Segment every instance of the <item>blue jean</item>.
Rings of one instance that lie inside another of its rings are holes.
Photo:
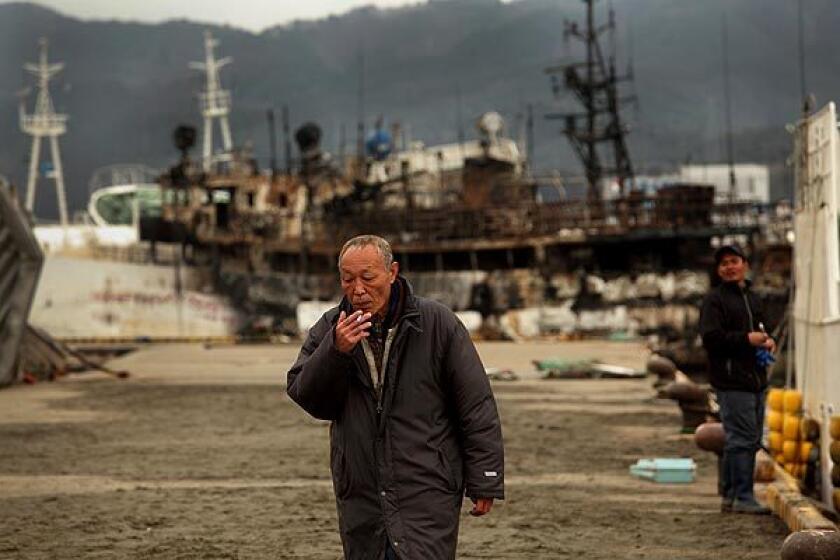
[[[717,391],[717,395],[721,419],[725,434],[725,442],[721,469],[722,485],[724,498],[744,502],[754,502],[753,484],[754,480],[755,455],[760,446],[764,419],[766,391],[758,393],[739,391]]]

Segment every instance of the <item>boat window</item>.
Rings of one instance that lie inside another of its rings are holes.
[[[225,204],[230,203],[231,199],[231,193],[226,190],[217,190],[212,192],[212,201],[217,204]]]
[[[133,197],[131,193],[121,193],[119,194],[107,194],[99,198],[96,202],[96,210],[107,224],[112,225],[130,225],[132,222],[133,211],[132,199]]]
[[[138,190],[136,194],[139,206],[139,212],[141,217],[159,217],[161,214],[161,208],[162,204],[160,190],[158,189],[146,189],[142,190]]]
[[[100,196],[95,203],[96,210],[107,225],[132,225],[136,207],[141,217],[157,217],[161,215],[161,195],[159,189],[154,188],[117,193],[107,193]]]

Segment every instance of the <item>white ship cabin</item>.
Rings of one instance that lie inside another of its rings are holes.
[[[737,164],[733,166],[735,177],[735,192],[730,194],[730,166],[726,164],[706,164],[704,165],[684,165],[680,167],[679,176],[679,181],[685,183],[714,185],[715,189],[715,199],[717,203],[734,202],[752,202],[767,205],[770,201],[770,175],[768,166],[756,164]]]

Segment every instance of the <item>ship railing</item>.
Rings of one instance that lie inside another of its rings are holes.
[[[187,224],[202,241],[212,243],[245,243],[258,239],[281,244],[300,238],[305,224],[308,239],[339,241],[356,234],[374,232],[405,241],[418,243],[457,240],[521,241],[530,238],[618,236],[647,231],[662,234],[691,230],[720,235],[766,229],[778,222],[770,207],[749,203],[715,204],[710,197],[682,193],[678,196],[634,196],[600,201],[596,203],[580,200],[539,203],[532,200],[480,206],[472,206],[464,203],[437,207],[378,207],[369,203],[358,205],[340,213],[321,213],[322,209],[310,215],[297,215],[286,209],[256,210],[240,207],[230,212],[225,226],[216,223],[207,209],[199,211],[190,207],[173,207],[164,212],[164,218]]]
[[[199,94],[202,113],[223,114],[228,112],[231,106],[231,95],[229,91],[225,90],[217,90],[212,92]]]
[[[25,115],[21,116],[21,124],[24,131],[49,134],[63,134],[66,130],[67,116],[62,114],[55,114],[37,115]]]
[[[134,245],[120,246],[94,245],[90,248],[93,259],[121,262],[131,264],[173,264],[179,260],[181,249],[179,245],[162,243],[158,244],[153,251],[149,243],[139,243]]]
[[[562,236],[572,232],[579,232],[588,235],[622,235],[643,230],[655,230],[666,232],[694,229],[717,230],[758,228],[769,223],[768,209],[759,205],[743,203],[718,205],[687,199],[661,199],[645,198],[607,200],[594,204],[582,200],[547,203],[525,203],[477,208],[461,206],[439,209],[388,209],[380,211],[351,212],[324,223],[316,224],[315,236],[324,235],[341,238],[365,231],[373,231],[406,239],[433,241],[482,238],[491,239]]]

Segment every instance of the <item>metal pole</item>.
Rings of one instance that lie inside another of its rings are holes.
[[[284,105],[282,109],[282,126],[284,138],[284,152],[286,172],[289,176],[292,172],[291,139],[290,126],[290,118],[288,106]]]
[[[270,162],[271,177],[274,179],[276,175],[277,170],[276,147],[276,139],[275,118],[273,109],[268,109],[267,114],[269,138]]]
[[[34,212],[35,190],[38,170],[37,169],[40,156],[40,152],[41,136],[34,134],[30,158],[29,172],[28,176],[25,206],[26,210],[33,214]]]
[[[203,167],[206,172],[211,168],[213,136],[212,120],[208,115],[204,119],[203,152],[202,150],[203,158]]]
[[[532,174],[534,167],[533,163],[534,153],[534,129],[533,106],[530,102],[527,106],[526,129],[526,137],[527,141],[526,154],[529,170]]]
[[[361,175],[362,171],[362,163],[364,159],[365,114],[365,101],[364,97],[365,89],[365,67],[364,46],[360,46],[359,67],[359,79],[358,102],[357,142],[357,146],[358,174]]]
[[[67,226],[69,222],[68,215],[62,165],[59,148],[58,140],[57,136],[53,135],[50,138],[52,163],[53,163],[56,188],[56,192],[58,204],[60,220],[62,226]]]
[[[731,99],[729,75],[728,46],[728,33],[725,13],[723,17],[722,28],[723,60],[724,80],[725,107],[726,129],[726,140],[727,160],[729,168],[729,201],[734,202],[736,193],[736,179],[734,167],[734,153],[732,133]]]
[[[462,99],[460,85],[456,82],[456,119],[457,137],[462,156],[463,158],[465,137],[462,120]]]
[[[586,34],[587,56],[587,87],[585,91],[585,102],[587,110],[587,125],[588,137],[585,142],[589,161],[594,163],[596,157],[595,148],[595,122],[596,118],[593,98],[594,70],[593,50],[595,38],[593,0],[587,0],[587,27]],[[597,182],[597,172],[591,167],[587,171],[589,187],[589,195],[590,201],[600,200]]]
[[[798,0],[798,50],[800,81],[800,91],[803,114],[807,115],[810,111],[809,103],[807,97],[805,58],[804,33],[804,19],[803,0]]]
[[[342,122],[339,128],[339,139],[338,156],[338,160],[340,163],[342,171],[346,171],[346,128],[344,123]]]

